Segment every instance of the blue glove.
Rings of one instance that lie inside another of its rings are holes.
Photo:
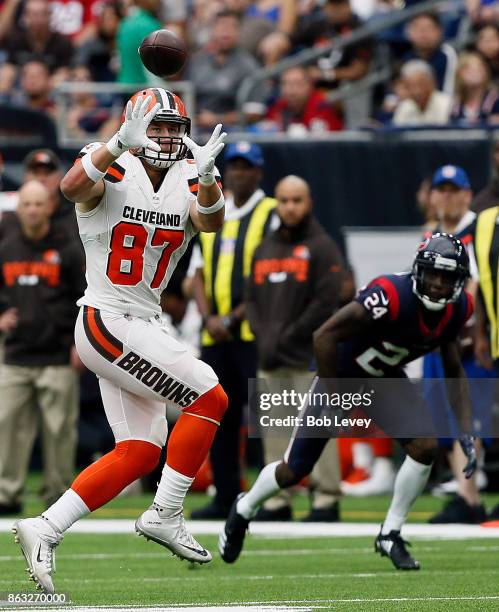
[[[463,470],[466,478],[468,479],[472,476],[475,471],[477,467],[477,459],[473,436],[469,435],[464,435],[459,438],[459,442],[463,451],[466,456],[468,461],[466,465]]]

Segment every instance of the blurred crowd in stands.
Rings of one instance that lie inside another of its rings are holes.
[[[287,132],[298,137],[307,132],[320,133],[352,128],[435,125],[473,126],[499,123],[499,2],[492,0],[470,0],[447,3],[445,12],[426,12],[388,29],[383,29],[345,47],[335,47],[317,59],[258,82],[241,110],[236,107],[236,94],[243,80],[262,67],[270,67],[307,49],[320,49],[366,26],[377,27],[400,10],[417,8],[418,0],[248,0],[3,0],[0,7],[0,103],[42,111],[55,119],[60,118],[59,99],[54,95],[60,83],[110,82],[157,85],[159,80],[144,69],[137,52],[140,42],[149,33],[164,26],[178,33],[186,42],[191,53],[186,68],[167,85],[174,90],[176,80],[189,80],[195,87],[196,110],[195,123],[198,130],[210,131],[218,121],[230,130],[245,128],[257,132]],[[85,139],[90,133],[102,139],[115,133],[124,99],[114,94],[74,93],[67,102],[68,112],[63,119],[69,137]],[[380,67],[388,70],[382,82],[359,88],[359,82]],[[337,96],[345,86],[356,84],[354,96]]]

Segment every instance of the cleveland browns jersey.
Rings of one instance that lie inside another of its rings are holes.
[[[76,211],[80,236],[85,250],[87,287],[84,295],[77,304],[91,306],[101,310],[148,318],[161,313],[160,298],[178,262],[196,231],[189,214],[191,204],[196,198],[198,190],[198,174],[193,160],[176,161],[168,170],[156,193],[139,158],[126,151],[110,166],[104,178],[105,192],[97,207],[89,212]],[[102,143],[92,143],[81,149],[80,157],[100,147]]]
[[[455,339],[461,329],[473,312],[472,297],[464,290],[457,301],[446,305],[442,311],[435,327],[430,329],[426,324],[422,314],[424,307],[419,299],[413,292],[413,279],[411,273],[379,276],[361,289],[355,299],[367,311],[374,323],[369,332],[342,343],[339,348],[339,376],[352,377],[399,377],[404,365],[446,343]]]

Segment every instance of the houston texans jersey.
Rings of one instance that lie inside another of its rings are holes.
[[[378,277],[361,289],[355,299],[366,311],[372,319],[373,323],[369,332],[341,343],[339,350],[339,376],[358,377],[372,376],[379,377],[400,377],[401,367],[447,342],[454,340],[474,310],[471,296],[466,291],[462,292],[457,302],[449,304],[441,311],[436,326],[430,329],[423,319],[423,305],[412,289],[413,281],[411,272]]]
[[[86,305],[107,311],[146,317],[161,313],[160,298],[178,262],[196,231],[190,218],[190,206],[197,196],[198,184],[197,170],[193,160],[176,161],[169,169],[156,193],[140,159],[126,151],[110,166],[104,179],[105,192],[97,207],[89,212],[76,211],[80,235],[86,254],[87,289],[77,305]],[[81,156],[100,147],[102,143],[91,143],[80,152]]]

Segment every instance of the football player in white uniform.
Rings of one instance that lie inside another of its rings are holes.
[[[55,592],[52,580],[54,550],[69,527],[80,518],[114,498],[125,486],[156,468],[167,434],[165,402],[172,402],[183,410],[169,439],[166,462],[153,504],[136,521],[136,532],[170,549],[176,555],[194,562],[208,563],[212,556],[186,530],[182,509],[184,497],[210,448],[218,426],[227,406],[227,398],[212,368],[197,359],[162,328],[159,298],[190,239],[197,231],[214,232],[221,227],[224,217],[224,200],[216,174],[215,159],[224,146],[225,135],[218,124],[206,145],[200,147],[189,138],[190,122],[181,99],[164,89],[146,89],[134,95],[127,104],[120,130],[107,144],[95,143],[86,146],[60,185],[66,197],[75,202],[80,235],[86,252],[87,290],[78,303],[81,307],[75,330],[76,347],[84,364],[98,375],[104,407],[117,444],[113,450],[83,471],[64,494],[39,517],[19,520],[12,526],[36,585],[49,593]],[[189,148],[194,159],[186,159]]]

